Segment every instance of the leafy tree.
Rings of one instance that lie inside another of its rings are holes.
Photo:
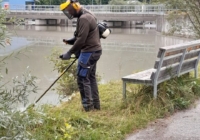
[[[37,0],[36,3],[36,5],[59,5],[67,0]]]
[[[151,0],[138,0],[139,2],[146,3],[151,3],[153,1]]]
[[[127,4],[126,1],[122,0],[113,0],[109,1],[109,4],[112,5],[123,5]]]
[[[78,1],[82,4],[80,5],[93,5],[91,4],[95,5],[96,4],[96,0],[80,0]]]
[[[157,4],[165,4],[168,10],[169,9],[177,9],[172,11],[174,12],[168,12],[169,16],[172,19],[170,20],[174,20],[182,18],[188,19],[190,21],[191,25],[188,26],[194,33],[197,38],[199,38],[200,36],[200,1],[198,0],[152,0],[152,3]]]
[[[179,15],[179,17],[183,17],[188,18],[191,23],[193,32],[194,32],[197,38],[199,38],[200,36],[200,1],[198,0],[171,0],[165,1],[166,0],[161,0],[158,2],[165,3],[167,7],[173,9],[177,9],[176,12],[171,13],[176,16],[177,15]]]

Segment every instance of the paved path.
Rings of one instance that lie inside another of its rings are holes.
[[[175,113],[174,115],[164,119],[160,119],[150,124],[146,129],[140,130],[139,130],[133,134],[128,136],[126,139],[127,140],[200,140],[200,100],[196,102],[196,107],[192,107],[192,108],[187,110]]]

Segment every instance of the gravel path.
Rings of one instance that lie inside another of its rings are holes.
[[[140,130],[139,130],[133,134],[129,135],[126,139],[127,140],[200,140],[200,100],[196,102],[196,106],[184,111],[178,112],[174,114],[174,115],[164,119],[159,119],[149,125],[146,129]]]

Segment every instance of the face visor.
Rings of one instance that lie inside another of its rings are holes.
[[[67,7],[71,4],[70,0],[65,1],[67,2],[61,4],[60,6],[60,10],[70,19],[73,19],[73,15],[71,15],[67,9]]]
[[[71,15],[65,8],[62,12],[69,18],[67,19],[71,19],[69,20],[73,19],[73,15]]]

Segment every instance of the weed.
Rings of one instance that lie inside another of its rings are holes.
[[[149,86],[129,84],[127,86],[127,99],[123,101],[122,92],[122,82],[120,81],[111,82],[106,84],[99,85],[99,89],[101,102],[102,111],[96,111],[86,112],[82,111],[79,94],[77,94],[69,101],[64,103],[57,107],[50,107],[46,113],[47,113],[49,117],[56,117],[56,121],[53,123],[45,123],[40,127],[37,128],[37,132],[34,135],[40,135],[40,139],[52,137],[58,133],[52,131],[48,131],[49,129],[54,127],[59,128],[63,127],[63,116],[67,123],[73,127],[73,132],[68,131],[72,139],[83,140],[117,140],[122,139],[129,133],[133,131],[138,129],[143,128],[150,122],[158,118],[163,118],[172,114],[178,110],[187,109],[199,96],[199,79],[195,79],[185,75],[180,77],[169,80],[163,83],[158,86],[158,98],[155,100],[153,97],[153,87]],[[49,128],[41,134],[37,133],[41,131],[45,128]],[[62,132],[62,138],[64,139],[64,135]]]

